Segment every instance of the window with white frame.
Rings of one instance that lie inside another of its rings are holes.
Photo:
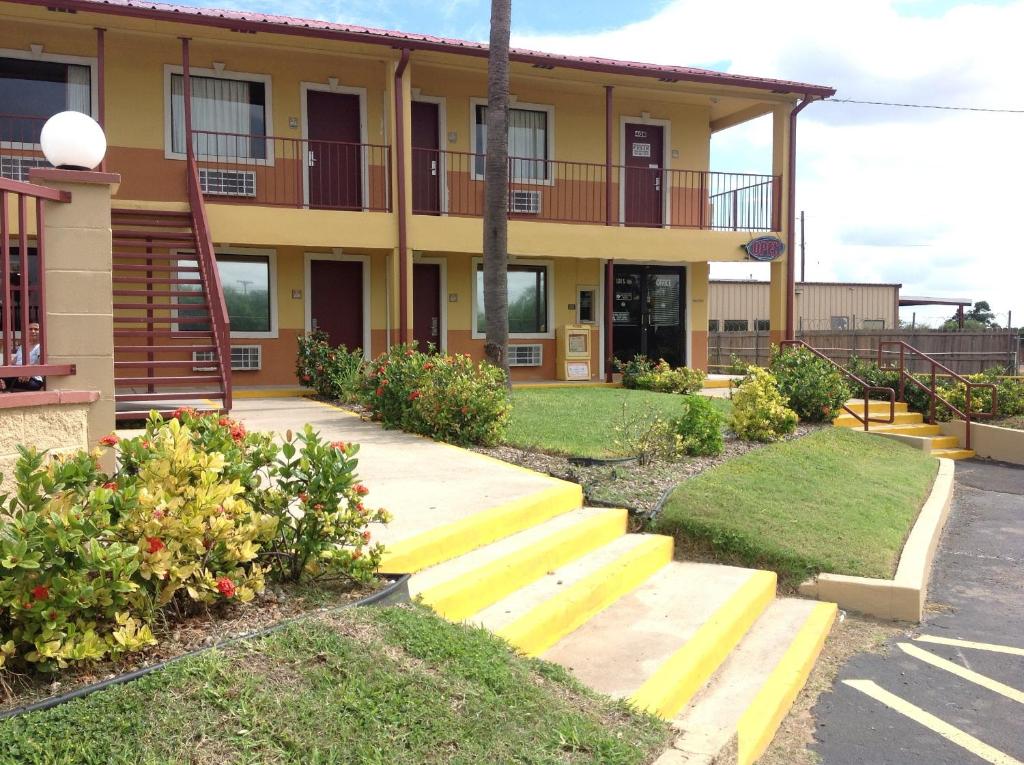
[[[258,336],[272,333],[274,325],[272,291],[273,287],[272,260],[269,255],[216,254],[216,259],[229,319],[231,335]],[[190,315],[199,317],[199,312],[183,309],[178,312],[178,330],[183,331],[209,331],[207,312],[203,311],[199,320],[185,321]],[[204,302],[198,285],[181,285],[181,290],[195,290],[198,294],[194,297],[184,296],[179,301],[183,304]]]
[[[511,107],[508,111],[508,155],[510,159],[510,181],[549,181],[549,109]],[[475,104],[476,176],[483,179],[486,147],[486,104]]]
[[[577,287],[577,323],[595,324],[598,320],[598,292],[597,287]]]
[[[194,148],[199,156],[229,161],[243,159],[265,159],[267,155],[266,138],[268,120],[267,107],[267,84],[261,80],[191,75],[190,80]],[[184,117],[184,79],[182,74],[172,73],[170,77],[170,149],[173,154],[184,155],[186,147]]]
[[[548,265],[509,264],[508,269],[508,311],[509,333],[515,335],[525,335],[546,334],[548,330],[548,303],[549,269]],[[476,271],[475,290],[476,322],[476,332],[483,335],[486,331],[486,310],[484,298],[484,289],[483,266],[479,264]]]
[[[0,56],[0,141],[18,144],[38,144],[41,128],[47,119],[57,113],[70,110],[92,115],[91,66],[54,61]]]

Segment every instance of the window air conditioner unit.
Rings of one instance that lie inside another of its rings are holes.
[[[543,357],[543,345],[539,344],[518,344],[509,346],[509,355],[508,362],[510,367],[533,367],[542,365]]]
[[[261,369],[261,345],[243,345],[231,347],[231,370],[236,371],[256,371]],[[192,368],[194,372],[209,372],[216,371],[216,367],[202,364],[213,362],[215,353],[211,351],[199,351],[192,354],[192,360],[197,365]]]
[[[228,170],[208,168],[199,168],[201,190],[205,195],[219,196],[256,197],[256,177],[254,171],[246,170]]]
[[[511,190],[509,194],[509,212],[515,214],[539,214],[541,211],[541,192],[534,190]]]

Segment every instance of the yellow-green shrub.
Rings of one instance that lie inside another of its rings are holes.
[[[745,440],[765,442],[775,441],[794,430],[798,420],[797,413],[786,407],[774,376],[763,368],[749,367],[747,378],[733,394],[733,407],[731,419],[731,427],[738,436]]]

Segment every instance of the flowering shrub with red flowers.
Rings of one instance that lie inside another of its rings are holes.
[[[468,355],[444,355],[423,353],[410,346],[398,345],[370,363],[364,386],[364,399],[376,418],[387,427],[394,427],[456,444],[493,444],[500,440],[506,429],[511,407],[503,371],[485,362],[476,365]]]
[[[356,401],[359,397],[364,365],[362,349],[349,350],[343,345],[334,348],[329,343],[327,334],[321,330],[315,330],[299,338],[296,365],[296,377],[301,385],[311,388],[322,397],[349,402]]]
[[[173,621],[204,605],[251,601],[263,588],[266,575],[282,581],[331,574],[362,582],[374,575],[384,548],[372,542],[370,524],[387,522],[387,512],[364,507],[366,489],[355,476],[357,445],[323,442],[311,428],[280,446],[267,435],[248,433],[240,423],[219,415],[180,410],[167,422],[154,412],[142,433],[132,438],[104,437],[100,446],[117,449],[119,472],[107,476],[99,467],[100,450],[50,457],[23,447],[14,471],[15,493],[0,496],[0,670],[13,663],[50,671],[74,662],[94,660],[138,650],[157,642],[151,627],[158,616]]]

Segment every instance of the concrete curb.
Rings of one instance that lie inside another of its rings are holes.
[[[931,567],[936,549],[950,510],[954,486],[954,461],[941,457],[938,472],[929,497],[925,502],[903,549],[895,577],[888,580],[823,573],[801,584],[799,591],[804,596],[837,603],[838,607],[882,619],[918,622],[922,619]]]

